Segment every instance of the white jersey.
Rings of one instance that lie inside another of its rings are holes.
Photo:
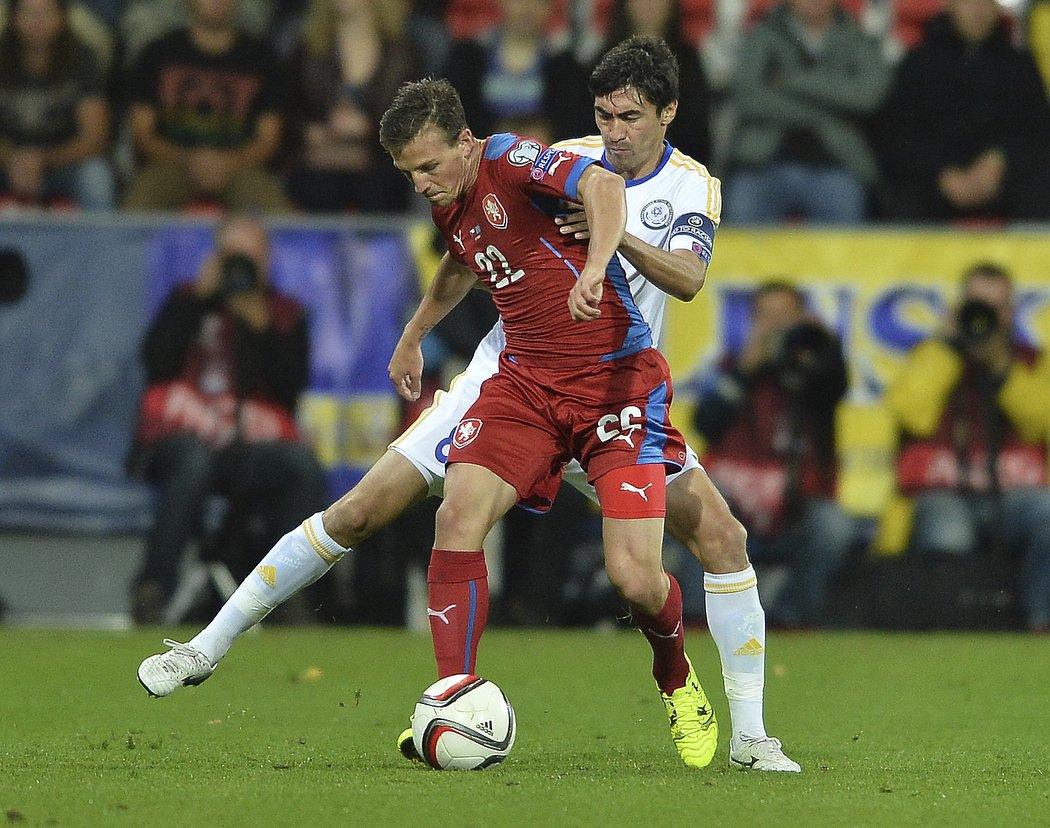
[[[714,230],[720,221],[721,205],[720,182],[700,163],[665,144],[662,160],[654,172],[643,178],[626,182],[627,232],[656,248],[671,251],[680,249],[692,250],[709,262]],[[652,330],[654,344],[659,348],[662,338],[667,294],[651,283],[623,256],[619,256],[637,306]],[[557,143],[555,147],[600,160],[604,157],[604,147],[599,135]]]
[[[653,246],[667,250],[691,250],[709,262],[715,229],[720,221],[721,205],[720,182],[700,163],[665,144],[664,153],[656,170],[645,178],[626,181],[627,222],[626,231]],[[502,323],[498,323],[480,343],[466,369],[453,380],[448,391],[438,391],[433,402],[390,447],[405,456],[427,479],[432,494],[441,494],[451,435],[466,411],[478,397],[482,383],[497,371],[498,358],[505,345]],[[652,330],[654,343],[661,343],[667,294],[645,279],[629,261],[620,256],[636,304]],[[601,160],[605,151],[599,135],[557,143],[556,147],[584,156]],[[594,500],[594,494],[578,464],[574,461],[566,468],[565,479]],[[698,465],[695,452],[690,448],[683,472]]]

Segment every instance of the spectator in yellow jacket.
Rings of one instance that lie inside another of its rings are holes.
[[[1013,554],[1021,556],[1018,596],[1027,626],[1034,630],[1050,630],[1050,496],[1047,455],[1050,432],[1050,358],[1015,339],[1013,333],[1014,291],[1011,275],[996,264],[978,263],[965,272],[962,283],[962,301],[946,321],[942,334],[919,344],[904,361],[886,397],[901,432],[896,474],[901,492],[915,499],[915,516],[909,547],[916,554]]]

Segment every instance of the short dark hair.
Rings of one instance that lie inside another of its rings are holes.
[[[967,268],[964,272],[961,282],[964,291],[974,279],[980,277],[988,277],[1002,280],[1012,287],[1013,283],[1012,277],[1008,270],[1003,266],[997,263],[990,261],[980,261]]]
[[[603,56],[591,74],[589,84],[590,92],[595,97],[603,97],[619,89],[630,87],[636,90],[660,111],[679,98],[679,68],[677,59],[667,43],[661,38],[650,36],[633,36],[616,45]]]
[[[404,147],[429,127],[437,127],[445,136],[451,146],[467,125],[461,100],[455,88],[445,79],[426,78],[422,80],[402,84],[393,101],[382,117],[380,123],[380,142],[386,151],[392,155],[399,153]]]
[[[750,303],[753,310],[761,299],[771,294],[782,293],[790,294],[800,308],[805,308],[806,300],[804,293],[794,284],[784,279],[770,279],[760,284],[752,293]]]

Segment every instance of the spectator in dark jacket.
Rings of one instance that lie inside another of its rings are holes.
[[[140,409],[135,466],[158,488],[156,517],[147,541],[145,561],[134,588],[132,615],[139,622],[158,621],[174,590],[180,561],[188,542],[199,533],[207,497],[215,492],[227,496],[233,511],[264,508],[268,524],[278,529],[294,525],[322,507],[326,498],[323,474],[310,448],[301,441],[293,413],[308,376],[307,320],[298,302],[268,287],[269,245],[265,229],[254,219],[234,216],[219,229],[217,253],[205,262],[194,284],[175,289],[148,332],[142,351],[148,382]],[[265,538],[267,546],[278,538]]]
[[[950,0],[947,12],[930,21],[924,41],[904,58],[878,124],[887,186],[882,210],[887,218],[906,220],[949,220],[954,218],[1041,219],[1050,217],[1050,108],[1033,58],[1013,46],[995,0]]]
[[[742,40],[731,101],[737,119],[728,150],[729,175],[725,195],[725,215],[740,223],[776,223],[792,216],[820,223],[855,224],[866,218],[869,190],[879,178],[876,157],[867,137],[867,121],[880,105],[890,83],[890,71],[877,43],[841,5],[841,0],[784,0],[769,11]]]
[[[792,627],[820,624],[829,581],[849,551],[854,535],[853,521],[836,502],[835,408],[847,389],[846,369],[838,340],[817,320],[807,313],[803,294],[791,284],[770,281],[758,288],[752,299],[751,331],[739,354],[726,356],[700,396],[694,424],[707,443],[704,466],[748,531],[748,554],[755,563],[786,563],[790,569],[790,579],[766,609],[772,622]]]
[[[298,206],[311,211],[404,211],[408,206],[411,186],[389,161],[378,141],[378,122],[402,83],[418,77],[400,18],[377,0],[311,0],[301,50],[297,61],[295,102],[301,134],[301,150],[287,178],[290,196]]]
[[[593,101],[587,94],[587,74],[570,53],[556,49],[546,33],[552,9],[552,0],[500,0],[501,17],[497,26],[476,39],[459,42],[453,45],[443,74],[459,92],[468,122],[476,135],[488,135],[508,131],[537,138],[546,143],[594,133]]]
[[[86,209],[112,209],[115,199],[114,176],[105,156],[109,142],[110,111],[105,96],[105,79],[97,56],[70,28],[67,0],[15,0],[10,4],[7,23],[0,32],[0,192],[35,205],[63,197]]]

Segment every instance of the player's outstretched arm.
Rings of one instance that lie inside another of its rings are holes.
[[[578,186],[578,195],[583,205],[590,231],[587,260],[569,296],[568,303],[573,319],[580,321],[597,319],[600,315],[599,305],[602,297],[603,282],[608,264],[614,255],[625,231],[626,219],[625,183],[621,177],[597,165],[591,165],[582,173]]]
[[[708,266],[707,262],[691,251],[680,249],[670,251],[656,247],[625,231],[618,250],[645,278],[667,294],[683,301],[692,301],[703,286]],[[565,215],[555,218],[561,233],[579,239],[589,239],[589,230],[585,211],[580,207],[568,211]]]
[[[421,378],[423,363],[421,344],[426,334],[458,304],[477,281],[475,274],[446,253],[439,263],[435,276],[412,317],[407,324],[395,348],[388,366],[388,376],[400,396],[410,401],[418,399],[421,389]]]
[[[625,233],[618,251],[650,282],[672,297],[687,302],[691,301],[704,285],[708,266],[706,261],[690,250],[680,249],[669,251],[649,244],[635,236]]]

